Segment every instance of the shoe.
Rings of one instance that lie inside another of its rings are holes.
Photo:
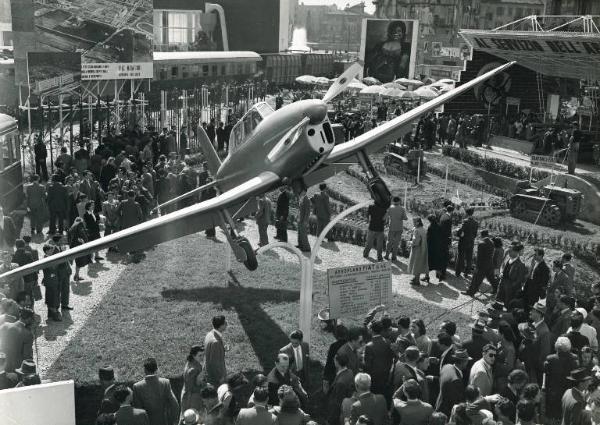
[[[64,310],[68,310],[70,311],[74,309],[73,307],[69,306],[61,306],[61,309]]]
[[[53,316],[53,320],[58,322],[62,322],[62,317],[60,313],[56,312]]]
[[[461,291],[461,294],[471,297],[474,297],[474,294],[468,291]]]

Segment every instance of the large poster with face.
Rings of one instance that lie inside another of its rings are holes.
[[[399,78],[414,78],[416,55],[419,25],[417,20],[364,19],[362,29],[361,52],[360,56],[364,63],[363,76],[368,76],[376,78],[382,82],[389,82]]]

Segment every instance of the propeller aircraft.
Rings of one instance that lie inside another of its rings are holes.
[[[506,63],[347,142],[336,144],[333,131],[327,115],[327,103],[344,91],[363,66],[358,61],[341,74],[321,99],[302,100],[285,106],[276,111],[264,102],[253,106],[232,129],[228,156],[221,162],[205,131],[199,125],[197,133],[214,181],[170,201],[171,203],[213,186],[219,191],[217,196],[120,231],[17,268],[0,275],[1,280],[15,278],[112,246],[118,246],[122,253],[145,249],[157,244],[198,232],[217,225],[222,229],[237,259],[250,270],[255,270],[258,265],[254,250],[248,240],[236,232],[235,220],[250,215],[255,209],[256,196],[273,190],[283,185],[290,185],[298,195],[307,188],[332,176],[350,163],[358,162],[368,178],[368,188],[374,202],[387,208],[391,202],[391,193],[369,159],[369,153],[376,151],[412,130],[412,123],[450,100],[509,68],[514,62]]]

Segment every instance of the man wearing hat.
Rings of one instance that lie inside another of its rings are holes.
[[[562,420],[561,425],[578,425],[590,422],[586,418],[585,410],[586,406],[585,393],[589,387],[592,379],[585,368],[581,368],[570,371],[571,372],[567,379],[572,382],[573,387],[565,392],[562,398]]]
[[[32,360],[28,359],[22,361],[20,368],[14,370],[18,377],[19,383],[15,386],[20,387],[27,386],[26,378],[37,377],[37,381],[40,381],[39,377],[37,374],[36,364]],[[36,383],[42,383],[38,382]],[[31,383],[28,384],[31,385]]]
[[[469,364],[472,359],[468,354],[466,350],[461,348],[457,348],[452,355],[452,363],[443,366],[440,373],[439,384],[440,389],[435,407],[436,411],[440,411],[449,417],[454,405],[465,401],[465,397],[464,392],[465,388],[463,375],[467,369]]]
[[[23,360],[33,358],[33,335],[30,328],[34,320],[34,314],[31,309],[21,308],[19,312],[19,320],[13,323],[6,323],[0,326],[0,351],[6,354],[6,365],[5,370],[8,372],[13,372],[22,364]]]
[[[562,264],[560,259],[555,259],[552,264],[552,270],[554,274],[551,283],[548,285],[546,295],[546,304],[549,314],[552,313],[557,302],[555,294],[556,289],[560,289],[562,294],[569,295],[573,295],[573,288],[569,281],[569,277],[563,269]]]
[[[482,356],[482,348],[490,342],[484,335],[486,328],[486,323],[482,320],[476,320],[471,326],[472,332],[472,336],[469,340],[465,341],[462,345],[463,347],[474,360],[479,360]]]
[[[508,258],[503,265],[502,269],[500,282],[496,299],[503,301],[506,306],[514,299],[517,298],[527,277],[527,269],[523,262],[520,259],[520,254],[523,249],[523,245],[519,243],[513,243],[510,248]]]
[[[148,425],[150,424],[148,416],[145,410],[132,407],[132,403],[133,393],[130,388],[123,384],[119,384],[114,391],[115,400],[119,403],[119,407],[114,416],[118,425]]]
[[[459,238],[458,249],[458,253],[455,270],[456,276],[458,277],[462,274],[463,270],[467,273],[471,273],[473,256],[474,243],[477,236],[477,232],[479,224],[473,217],[474,212],[474,208],[467,208],[465,211],[467,216],[460,227],[457,231],[457,234]]]
[[[538,301],[533,306],[529,314],[533,327],[535,330],[535,337],[532,350],[536,355],[536,361],[531,364],[530,372],[529,375],[531,382],[535,382],[541,385],[544,367],[544,363],[547,357],[552,352],[552,335],[545,321],[546,309],[546,305]]]
[[[553,342],[560,336],[566,333],[570,327],[571,319],[571,315],[573,310],[575,306],[575,299],[567,295],[561,295],[561,296],[556,306],[556,310],[558,311],[558,315],[554,318],[550,324],[550,329],[553,336]]]
[[[494,245],[491,239],[490,239],[488,230],[481,230],[481,239],[478,244],[475,271],[472,278],[471,283],[467,291],[463,292],[464,295],[474,296],[482,283],[485,277],[493,288],[496,288],[497,284],[495,277],[494,270],[493,256],[494,250]]]
[[[575,309],[574,313],[581,315],[582,321],[578,331],[584,336],[588,339],[590,347],[594,353],[598,353],[598,347],[597,332],[595,328],[587,323],[586,322],[587,317],[588,313],[586,309],[582,307],[579,307]],[[571,328],[567,331],[570,332]]]
[[[28,252],[25,248],[26,245],[24,239],[17,239],[15,243],[16,250],[12,257],[12,262],[21,266],[34,262],[33,258],[30,252]],[[24,291],[31,296],[32,301],[33,299],[33,286],[37,285],[37,277],[38,273],[34,272],[23,277],[24,287]]]
[[[544,260],[544,255],[545,253],[543,248],[536,248],[528,272],[528,276],[523,289],[523,293],[526,307],[529,308],[538,300],[546,297],[546,290],[550,277],[550,270],[545,261]]]
[[[11,388],[15,386],[17,382],[17,379],[14,373],[7,373],[5,369],[6,365],[6,355],[2,352],[0,352],[0,390]]]
[[[31,232],[40,234],[42,233],[43,225],[47,215],[46,196],[46,188],[39,183],[39,175],[33,174],[31,177],[31,183],[25,185],[25,192],[27,207],[29,213]]]
[[[401,198],[395,195],[392,199],[392,204],[388,210],[389,225],[388,234],[388,241],[385,255],[385,259],[389,260],[390,252],[392,261],[396,261],[400,242],[401,242],[404,225],[404,220],[408,219],[406,212],[401,203]]]
[[[115,383],[115,377],[113,368],[110,366],[104,366],[99,369],[98,374],[101,385],[104,390],[103,397],[97,415],[98,416],[115,413],[119,408],[120,402],[116,400],[115,393],[117,386]]]

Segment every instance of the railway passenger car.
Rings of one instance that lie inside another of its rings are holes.
[[[0,114],[0,147],[2,155],[0,163],[0,202],[5,212],[9,212],[21,204],[23,197],[23,181],[22,168],[20,139],[18,131],[17,121],[11,116],[4,114]]]
[[[244,51],[208,51],[196,52],[187,51],[183,52],[153,52],[153,58],[154,76],[151,88],[163,90],[171,88],[190,89],[219,81],[244,81],[256,74],[258,70],[258,63],[262,61],[261,55],[254,52]]]

